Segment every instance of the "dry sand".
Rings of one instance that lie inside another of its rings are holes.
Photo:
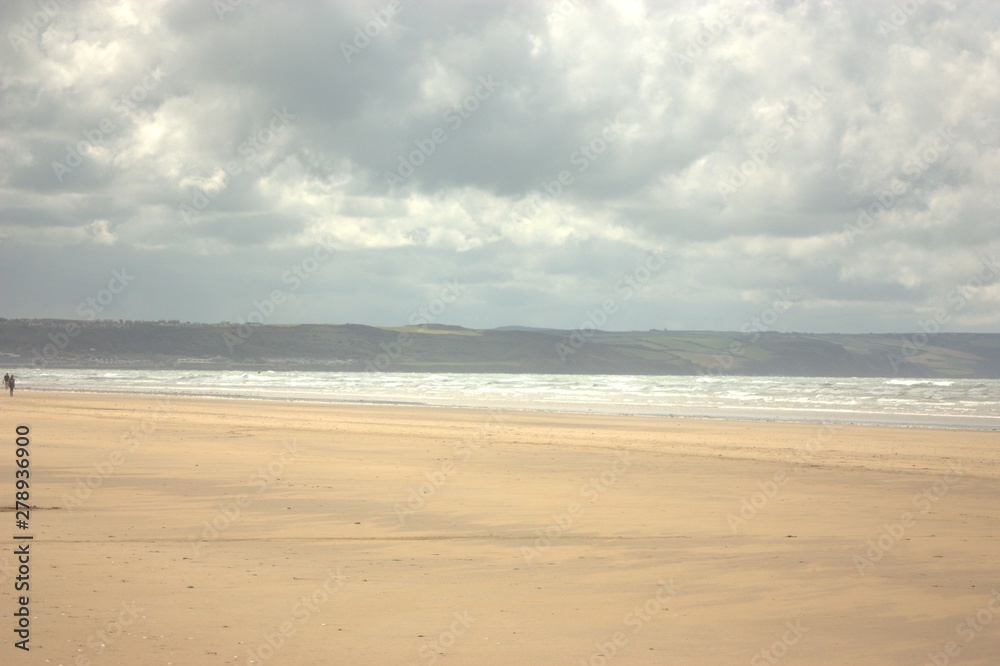
[[[998,664],[1000,651],[1000,540],[1000,432],[775,423],[474,410],[21,392],[0,398],[0,492],[5,508],[0,594],[2,664],[750,664],[926,664]],[[14,465],[15,425],[30,425],[31,457],[30,653],[15,648]]]

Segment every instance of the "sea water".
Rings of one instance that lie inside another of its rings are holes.
[[[1000,429],[1000,380],[776,377],[499,374],[160,370],[93,370],[40,368],[17,372],[19,390],[161,394],[230,398],[422,405],[603,413],[799,421],[818,421],[905,425],[926,425]]]

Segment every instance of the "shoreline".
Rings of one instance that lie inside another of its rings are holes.
[[[953,418],[922,414],[895,414],[877,413],[883,420],[874,420],[784,416],[780,415],[756,416],[746,413],[721,414],[673,413],[662,413],[635,411],[610,411],[549,406],[537,407],[518,405],[434,404],[436,403],[396,400],[353,400],[345,398],[334,398],[246,395],[173,391],[105,390],[69,390],[58,388],[43,388],[32,387],[17,390],[32,392],[77,395],[109,395],[163,397],[181,397],[274,403],[337,405],[406,406],[413,407],[536,412],[558,414],[571,414],[601,416],[627,416],[675,419],[702,419],[712,421],[743,421],[751,423],[777,423],[819,425],[827,423],[879,427],[995,432],[1000,431],[1000,424],[949,423]],[[859,414],[846,410],[825,410],[826,414]],[[986,416],[965,416],[966,419],[996,419],[1000,417]],[[909,416],[912,420],[902,420],[902,416]],[[802,410],[816,413],[824,410]]]
[[[880,454],[877,447],[869,451],[868,440],[897,442],[903,448],[910,437],[945,437],[955,441],[996,440],[996,453],[968,465],[978,477],[1000,479],[1000,430],[983,428],[820,421],[806,421],[625,413],[581,412],[526,408],[522,409],[423,404],[337,402],[274,398],[210,396],[167,393],[36,391],[40,395],[45,395],[70,404],[103,404],[107,397],[131,405],[147,405],[155,415],[164,411],[162,405],[175,402],[222,412],[233,411],[251,413],[261,410],[296,413],[303,411],[326,420],[344,412],[362,414],[367,421],[386,413],[405,421],[435,423],[441,420],[457,419],[481,424],[506,420],[527,423],[557,423],[572,429],[585,428],[592,422],[622,432],[656,433],[657,437],[677,438],[679,433],[685,434],[669,454],[740,459],[795,468],[818,465],[816,457],[838,456],[840,465],[869,466]],[[931,469],[946,471],[951,461],[958,459],[957,452],[935,446],[922,452],[926,467],[918,470],[921,474]],[[753,447],[718,439],[725,434],[742,441],[748,432],[754,433]],[[708,433],[707,441],[699,441],[693,433]],[[0,401],[0,417],[4,414],[4,401]],[[875,465],[884,472],[891,467]],[[910,470],[900,468],[893,471],[906,473]],[[839,442],[842,448],[830,444]]]

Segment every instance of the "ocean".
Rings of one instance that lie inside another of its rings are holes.
[[[238,399],[259,399],[462,407],[786,421],[854,423],[993,429],[1000,429],[1000,380],[964,379],[928,379],[686,376],[404,373],[157,370],[96,370],[31,368],[16,372],[19,390],[183,395]]]

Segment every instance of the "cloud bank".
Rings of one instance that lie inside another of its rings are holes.
[[[998,331],[1000,291],[993,271],[1000,207],[1000,11],[990,2],[582,2],[237,2],[44,2],[0,5],[5,37],[0,65],[0,270],[3,274],[2,317],[80,317],[77,305],[104,288],[117,270],[136,277],[99,315],[108,318],[237,321],[277,289],[285,296],[267,322],[403,324],[452,280],[464,288],[439,321],[474,327],[521,325],[573,328],[609,298],[621,301],[606,329],[737,329],[789,292],[794,302],[772,327],[786,331],[889,332],[918,330],[919,322],[946,310],[948,331]],[[620,288],[625,278],[638,281],[627,300]],[[651,256],[663,259],[639,282]]]

